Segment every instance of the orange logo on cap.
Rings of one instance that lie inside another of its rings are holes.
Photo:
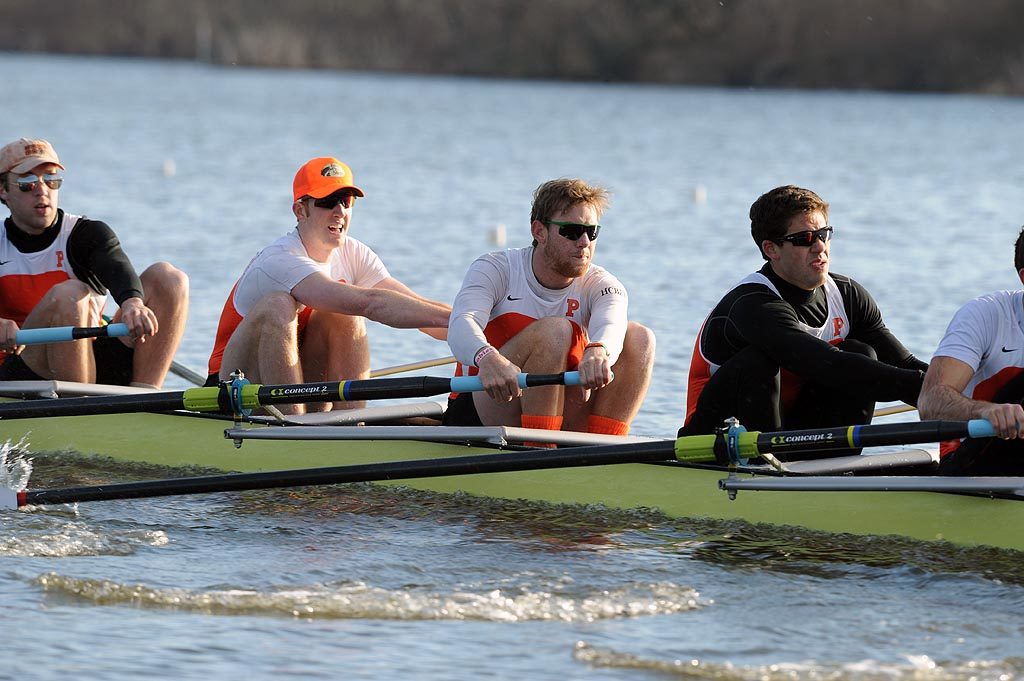
[[[343,177],[345,173],[344,169],[337,164],[331,163],[321,169],[321,175],[325,177]]]
[[[24,151],[23,153],[27,156],[40,156],[45,154],[46,150],[44,146],[40,144],[36,143],[31,143],[24,146]]]

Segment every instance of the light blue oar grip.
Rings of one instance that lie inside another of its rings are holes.
[[[580,376],[578,371],[571,371],[569,372],[565,372],[564,377],[564,385],[569,386],[576,386],[580,385]]]
[[[995,437],[995,429],[989,421],[984,419],[973,419],[968,422],[968,436],[973,438],[990,437]]]
[[[483,390],[481,379],[477,376],[460,376],[451,379],[451,390],[454,392],[475,392]],[[580,381],[579,372],[573,371],[564,373],[564,385],[572,386],[579,385]],[[528,374],[521,372],[518,376],[518,383],[521,388],[527,388],[527,378]]]
[[[58,342],[71,340],[71,327],[57,327],[53,328],[44,328],[19,330],[16,334],[15,344],[19,345],[25,345]]]
[[[460,376],[451,378],[451,388],[452,392],[474,392],[483,390],[482,381],[478,376]]]
[[[15,343],[19,345],[41,344],[76,340],[76,327],[60,327],[25,329],[17,331]],[[128,336],[128,329],[125,323],[109,324],[104,335],[112,337]],[[86,337],[90,337],[97,334],[90,334]]]

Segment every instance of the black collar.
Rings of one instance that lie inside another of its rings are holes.
[[[41,233],[37,235],[29,234],[18,227],[9,216],[4,222],[4,226],[7,238],[16,249],[23,253],[32,253],[42,251],[49,247],[58,237],[64,214],[62,210],[58,209],[55,221]]]

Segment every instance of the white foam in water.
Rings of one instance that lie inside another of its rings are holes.
[[[16,493],[26,488],[32,472],[32,461],[26,457],[27,447],[23,438],[13,445],[9,440],[0,445],[0,488],[5,488]]]
[[[699,609],[698,594],[690,588],[671,584],[635,584],[616,589],[573,595],[559,595],[544,591],[525,590],[476,592],[374,587],[362,582],[353,582],[264,589],[231,588],[203,590],[159,587],[49,573],[40,577],[38,582],[46,591],[76,596],[99,603],[162,607],[215,614],[277,615],[284,614],[304,618],[368,618],[398,620],[473,620],[502,622],[539,621],[588,622],[614,619],[668,614]]]

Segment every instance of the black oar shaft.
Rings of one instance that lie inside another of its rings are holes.
[[[257,473],[220,475],[72,488],[24,491],[20,494],[19,505],[40,505],[265,489],[462,475],[666,460],[672,459],[674,440],[631,443],[621,445],[578,447],[559,450],[542,449],[518,452],[346,466]]]
[[[459,382],[479,383],[478,379],[467,377],[453,379],[437,377],[423,376],[353,380],[312,384],[278,385],[260,386],[256,394],[256,399],[261,406],[281,404],[332,401],[359,401],[402,398],[429,397],[453,391],[460,392]],[[525,380],[527,387],[532,387],[563,384],[567,378],[564,373],[550,374],[527,374]],[[474,391],[480,387],[473,386]]]
[[[174,393],[144,393],[96,397],[81,397],[9,402],[0,404],[0,417],[7,419],[37,418],[59,416],[70,416],[167,411],[182,409],[184,392]]]
[[[784,454],[790,452],[800,452],[850,447],[864,447],[915,444],[962,438],[968,434],[968,421],[925,421],[857,426],[760,433],[757,437],[757,450],[762,453]]]
[[[478,376],[449,378],[423,376],[277,385],[241,384],[191,388],[181,392],[142,393],[129,395],[66,398],[0,403],[0,419],[167,411],[182,409],[204,412],[233,413],[235,406],[240,411],[271,405],[342,401],[357,401],[435,396],[451,391],[470,391],[483,389]],[[567,384],[575,385],[579,382],[578,372],[519,376],[527,387]]]
[[[271,405],[333,401],[356,401],[434,396],[451,391],[451,379],[436,377],[403,377],[344,381],[313,384],[304,384],[269,386],[260,386],[257,392],[258,403],[262,406]]]

